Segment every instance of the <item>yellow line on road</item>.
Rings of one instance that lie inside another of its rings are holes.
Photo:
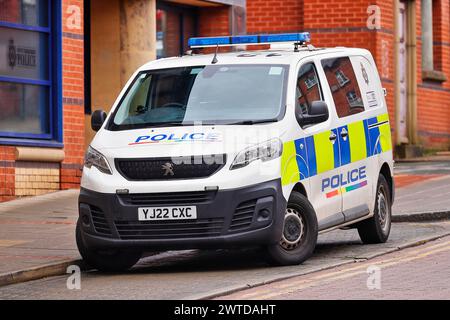
[[[361,274],[366,273],[368,266],[375,265],[367,261],[357,266],[338,271],[331,270],[327,273],[314,276],[308,279],[300,279],[286,284],[274,285],[278,292],[273,292],[273,288],[260,290],[241,295],[238,297],[241,299],[253,299],[260,300],[269,299],[302,289],[315,286],[326,281],[334,281],[352,277]],[[409,262],[423,258],[436,253],[450,250],[450,241],[446,241],[446,242],[407,252],[403,257],[397,257],[376,263],[381,268],[385,268],[402,263]]]
[[[30,242],[31,241],[19,240],[4,240],[0,239],[0,247],[11,247],[13,246],[25,244]]]

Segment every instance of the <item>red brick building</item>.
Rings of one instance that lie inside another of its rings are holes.
[[[84,64],[83,41],[83,1],[0,0],[0,201],[7,201],[19,196],[30,196],[78,186],[84,154]]]
[[[93,136],[88,125],[90,112],[97,108],[109,109],[118,93],[134,69],[148,60],[182,54],[186,49],[188,37],[252,33],[265,33],[310,31],[313,45],[327,47],[342,46],[367,48],[373,53],[384,85],[388,92],[387,98],[398,156],[412,156],[422,147],[429,149],[449,149],[450,143],[450,0],[381,1],[317,0],[66,0],[0,0],[0,201],[10,200],[18,196],[30,196],[79,186],[85,147]]]

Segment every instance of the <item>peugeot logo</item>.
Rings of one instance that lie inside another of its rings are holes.
[[[16,48],[14,44],[14,40],[12,38],[9,42],[8,57],[9,66],[13,69],[16,65],[17,57]]]
[[[164,176],[172,176],[176,175],[174,173],[174,165],[171,163],[167,163],[162,166],[162,170],[164,171]]]

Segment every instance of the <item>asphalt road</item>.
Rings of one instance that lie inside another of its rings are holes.
[[[369,261],[335,268],[243,291],[226,296],[220,297],[220,300],[236,299],[241,300],[249,299],[254,300],[296,300],[361,299],[409,299],[414,300],[439,299],[450,300],[450,237],[446,237],[418,247],[410,248],[383,256]]]
[[[67,285],[68,275],[44,279],[0,288],[0,299],[171,299],[198,299],[215,297],[267,283],[297,276],[307,276],[312,273],[348,264],[354,266],[384,255],[415,244],[450,235],[450,221],[435,223],[402,223],[393,225],[392,235],[388,243],[381,245],[362,245],[355,230],[337,231],[321,235],[317,249],[313,257],[303,265],[287,267],[269,267],[261,256],[261,252],[257,249],[237,250],[168,252],[143,259],[132,271],[124,274],[103,274],[96,272],[86,272],[81,274],[81,290],[68,290]],[[442,284],[434,289],[440,290]]]

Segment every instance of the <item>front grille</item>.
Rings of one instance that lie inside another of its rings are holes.
[[[102,210],[99,208],[94,206],[90,206],[90,209],[94,226],[96,232],[99,234],[110,236],[112,235],[112,233],[109,225]]]
[[[131,181],[171,180],[190,179],[206,178],[218,172],[226,163],[226,155],[215,155],[217,156],[180,158],[180,161],[174,161],[174,158],[133,159],[116,159],[115,161],[116,167],[123,177]]]
[[[194,221],[165,221],[164,223],[158,222],[121,221],[116,221],[115,224],[121,239],[126,240],[142,240],[165,239],[203,238],[217,236],[221,234],[224,222],[223,218],[210,219],[201,219]]]
[[[252,223],[254,214],[256,207],[256,200],[252,200],[254,201],[249,201],[241,204],[236,208],[229,230],[231,231],[229,232],[240,231],[250,228]]]
[[[200,191],[200,192],[158,193],[138,194],[120,195],[119,197],[125,205],[147,206],[168,205],[173,205],[177,204],[182,205],[199,204],[211,201],[215,198],[216,192],[214,191]]]

